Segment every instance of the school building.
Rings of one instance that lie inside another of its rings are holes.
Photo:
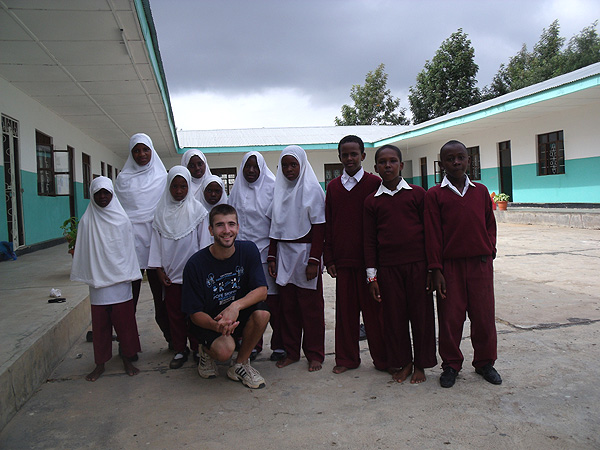
[[[198,148],[206,153],[212,172],[220,174],[231,187],[244,152],[261,150],[270,168],[275,172],[280,151],[287,145],[296,144],[305,148],[322,186],[342,172],[337,156],[337,143],[344,135],[355,134],[364,139],[367,149],[366,169],[372,172],[374,149],[388,142],[402,148],[405,164],[403,175],[408,181],[428,188],[441,179],[437,164],[440,146],[450,139],[459,139],[468,147],[471,158],[470,177],[485,184],[490,191],[508,193],[513,202],[524,204],[600,204],[600,150],[597,144],[600,140],[600,63],[415,126],[381,126],[278,128],[176,132],[156,34],[148,0],[65,0],[58,2],[42,0],[0,0],[0,112],[2,124],[3,156],[0,160],[0,198],[6,199],[0,207],[0,241],[11,241],[15,248],[25,251],[62,242],[60,225],[69,217],[82,215],[89,201],[89,185],[95,174],[115,178],[127,158],[129,137],[138,132],[148,133],[167,168],[180,163],[180,154],[189,148]]]
[[[388,127],[383,126],[331,127],[199,131],[179,131],[179,143],[186,148],[200,148],[207,156],[211,168],[218,167],[217,171],[232,180],[244,152],[254,150],[263,152],[268,165],[274,171],[277,165],[279,152],[287,145],[297,144],[305,148],[317,176],[323,185],[341,173],[342,167],[337,158],[337,143],[346,134],[356,134],[364,140],[367,153],[364,165],[367,170],[373,171],[375,149],[385,144],[394,144],[402,150],[405,165],[402,175],[410,182],[428,188],[442,180],[438,164],[440,147],[449,140],[458,139],[465,144],[471,157],[470,178],[486,185],[490,192],[509,194],[512,202],[523,204],[590,206],[600,206],[600,148],[597,144],[600,140],[600,62],[570,73],[417,125]]]

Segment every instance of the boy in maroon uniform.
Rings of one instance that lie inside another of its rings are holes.
[[[336,364],[332,372],[339,374],[358,367],[361,361],[359,353],[359,330],[360,314],[362,310],[370,351],[375,367],[380,370],[387,370],[387,365],[383,337],[382,314],[381,306],[370,298],[365,280],[365,269],[363,253],[363,209],[364,199],[378,188],[381,180],[376,176],[365,172],[361,164],[365,157],[364,143],[358,136],[350,135],[343,138],[338,144],[338,157],[344,168],[343,174],[330,182],[327,187],[325,209],[326,224],[325,231],[324,263],[330,276],[336,279],[336,313],[335,344]]]
[[[460,350],[465,314],[468,313],[471,324],[471,339],[474,350],[473,365],[477,373],[493,384],[501,384],[502,379],[493,366],[497,357],[497,338],[495,324],[493,272],[493,259],[496,254],[496,224],[489,192],[484,185],[471,182],[466,173],[470,160],[465,147],[461,142],[453,140],[448,142],[441,148],[439,166],[446,173],[441,185],[433,187],[427,192],[425,203],[425,224],[429,269],[433,271],[433,286],[436,291],[439,323],[439,352],[442,359],[443,372],[440,378],[441,387],[452,387],[465,359]]]
[[[381,302],[384,313],[388,369],[396,382],[403,382],[411,375],[411,384],[421,383],[426,380],[424,369],[437,365],[435,349],[435,325],[433,301],[427,267],[423,215],[425,190],[417,185],[409,185],[400,175],[403,166],[401,152],[396,146],[384,145],[375,154],[375,169],[382,179],[381,185],[375,193],[368,196],[364,205],[364,226],[365,258],[370,291],[374,301]],[[411,347],[411,330],[413,343]]]

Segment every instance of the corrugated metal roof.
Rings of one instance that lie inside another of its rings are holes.
[[[333,126],[309,127],[268,128],[178,131],[179,142],[182,147],[198,147],[202,148],[209,147],[235,147],[284,145],[337,144],[344,136],[352,134],[358,135],[366,142],[373,142],[399,134],[411,127],[405,126]]]

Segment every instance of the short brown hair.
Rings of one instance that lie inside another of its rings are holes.
[[[209,214],[209,225],[212,227],[214,224],[214,217],[219,214],[224,215],[235,215],[237,220],[238,218],[236,209],[232,206],[228,204],[223,203],[217,205],[212,208]]]

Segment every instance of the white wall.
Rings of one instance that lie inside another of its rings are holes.
[[[37,172],[35,131],[37,130],[51,137],[55,149],[66,149],[68,145],[75,149],[74,163],[75,181],[82,182],[82,151],[91,156],[92,173],[101,174],[101,161],[122,170],[125,160],[106,148],[54,113],[16,88],[5,80],[0,77],[0,113],[10,117],[19,123],[19,141],[20,169],[32,172]],[[123,136],[123,146],[127,148],[129,140],[128,136]]]
[[[467,147],[480,146],[481,169],[498,168],[498,143],[509,140],[511,144],[512,166],[537,163],[537,135],[563,130],[565,143],[565,159],[575,159],[600,156],[600,149],[597,144],[600,139],[600,128],[598,120],[600,116],[600,102],[589,106],[558,112],[554,109],[548,108],[549,113],[541,115],[536,118],[514,124],[502,124],[498,122],[498,126],[491,126],[481,131],[467,134],[460,133],[461,126],[455,127],[456,133],[453,138],[463,142]],[[431,176],[432,161],[439,159],[439,149],[449,139],[444,139],[422,146],[410,147],[405,158],[414,160],[413,169],[415,177],[419,175],[419,158],[427,156],[428,160],[428,171]]]

